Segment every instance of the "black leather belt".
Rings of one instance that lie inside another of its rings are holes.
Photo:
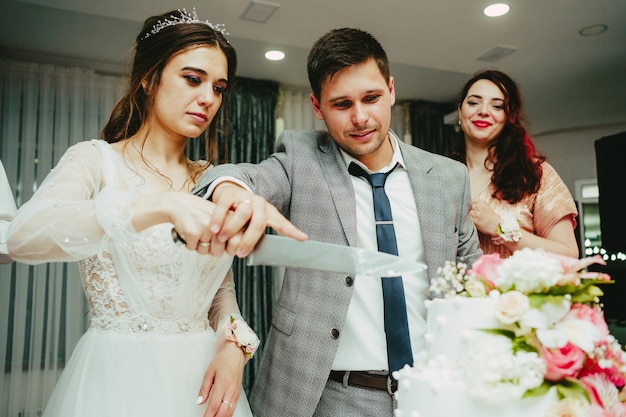
[[[380,390],[388,392],[390,395],[396,392],[397,388],[397,381],[393,380],[387,375],[383,375],[375,374],[364,371],[333,371],[330,372],[329,379],[343,384],[345,376],[347,375],[347,384],[350,386],[354,386]]]

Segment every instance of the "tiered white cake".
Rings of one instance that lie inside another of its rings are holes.
[[[554,387],[546,394],[529,398],[521,398],[528,385],[538,384],[536,378],[541,379],[544,371],[543,366],[537,355],[523,352],[511,359],[511,343],[508,338],[486,332],[480,329],[504,328],[502,323],[497,320],[494,311],[496,300],[492,297],[457,297],[448,299],[439,299],[428,302],[428,314],[426,340],[427,348],[424,356],[416,359],[415,367],[406,367],[398,372],[399,387],[396,396],[398,407],[395,412],[395,417],[544,417],[548,408],[558,400]],[[502,375],[511,381],[503,381]],[[505,357],[510,359],[500,360]]]
[[[561,416],[584,417],[599,416],[626,417],[626,351],[609,331],[599,299],[603,293],[598,285],[611,282],[606,273],[586,271],[589,265],[605,263],[600,256],[577,259],[552,254],[541,249],[523,248],[504,260],[497,253],[482,255],[468,270],[465,264],[448,262],[439,269],[429,288],[436,300],[428,302],[426,349],[416,359],[413,367],[406,367],[393,375],[399,380],[395,417],[546,417]]]

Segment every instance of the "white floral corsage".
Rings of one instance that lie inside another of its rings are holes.
[[[224,336],[226,340],[236,343],[243,351],[246,356],[250,359],[253,357],[259,345],[260,341],[256,334],[243,319],[230,315],[224,324],[223,327]]]
[[[503,244],[505,242],[517,242],[521,239],[522,235],[521,230],[518,219],[512,216],[508,215],[501,215],[500,222],[497,227],[496,231],[498,236],[492,238],[493,243],[497,245]]]

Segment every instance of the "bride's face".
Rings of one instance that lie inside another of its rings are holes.
[[[158,128],[172,135],[184,138],[191,138],[199,136],[209,125],[218,111],[222,103],[222,96],[228,84],[228,66],[226,56],[218,47],[208,46],[198,46],[186,50],[172,57],[162,71],[160,82],[155,92],[153,112],[151,116],[151,129]]]

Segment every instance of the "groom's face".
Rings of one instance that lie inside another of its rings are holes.
[[[311,99],[317,118],[324,121],[330,134],[340,147],[350,155],[364,163],[371,169],[375,170],[388,164],[391,159],[392,150],[387,139],[391,120],[391,108],[395,101],[394,79],[391,77],[388,83],[373,58],[363,63],[345,67],[326,79],[322,84],[319,101],[311,94]]]

